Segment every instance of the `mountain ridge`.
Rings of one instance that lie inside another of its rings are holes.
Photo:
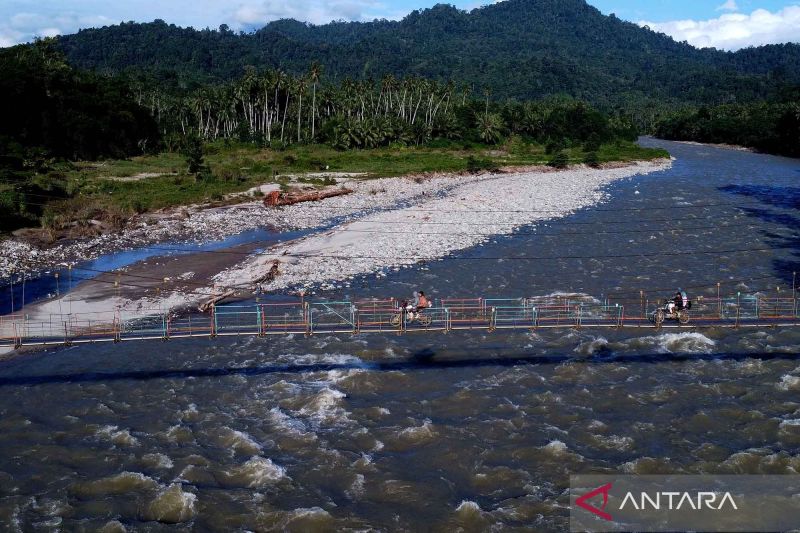
[[[508,0],[466,12],[444,3],[411,13],[399,21],[343,22],[315,25],[288,19],[274,21],[253,32],[236,34],[223,26],[218,30],[182,28],[158,20],[151,23],[129,23],[86,30],[58,39],[72,65],[106,72],[145,71],[160,80],[183,87],[239,77],[248,65],[260,68],[281,68],[293,73],[305,72],[314,60],[324,67],[324,76],[331,79],[413,75],[468,84],[477,92],[489,86],[495,97],[525,99],[565,93],[607,107],[635,100],[647,106],[654,100],[710,105],[772,97],[786,84],[800,83],[800,44],[771,45],[732,52],[698,48],[600,12],[582,0]]]

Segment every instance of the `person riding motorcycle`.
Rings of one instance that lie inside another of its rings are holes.
[[[409,319],[414,320],[418,318],[420,313],[431,306],[430,302],[425,295],[423,291],[416,292],[416,290],[413,295],[414,299],[412,304],[408,305],[406,309],[409,311]]]
[[[680,289],[672,297],[667,299],[652,314],[650,319],[658,325],[663,323],[665,319],[676,320],[682,325],[688,324],[690,320],[689,311],[692,305],[686,292]]]

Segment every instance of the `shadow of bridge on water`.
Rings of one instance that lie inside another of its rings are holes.
[[[568,362],[591,365],[597,364],[640,363],[645,364],[696,361],[739,361],[751,359],[764,360],[793,360],[800,357],[800,349],[796,352],[689,353],[665,354],[661,353],[626,355],[600,353],[592,356],[562,355],[532,355],[436,359],[436,352],[430,348],[413,352],[409,358],[395,361],[359,361],[335,363],[274,364],[240,367],[215,367],[141,370],[110,372],[89,372],[0,377],[0,387],[27,386],[70,383],[105,383],[119,381],[144,381],[166,379],[211,378],[234,376],[255,376],[277,374],[302,374],[343,370],[366,370],[372,372],[392,372],[397,371],[410,372],[473,368],[504,368],[541,365],[555,365]]]

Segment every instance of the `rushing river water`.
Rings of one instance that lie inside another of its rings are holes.
[[[680,333],[557,332],[220,339],[71,347],[31,354],[0,364],[0,529],[39,530],[272,530],[482,530],[490,528],[560,530],[567,528],[570,473],[795,473],[800,470],[800,329],[763,331],[712,330]],[[647,139],[646,144],[665,146],[678,159],[671,170],[616,183],[603,205],[422,267],[367,278],[348,289],[359,296],[403,296],[420,287],[435,297],[543,295],[558,291],[617,297],[667,296],[681,285],[693,295],[741,290],[791,293],[792,274],[800,262],[800,161]]]

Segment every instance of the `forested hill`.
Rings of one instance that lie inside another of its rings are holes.
[[[291,20],[274,21],[252,34],[237,34],[227,29],[195,31],[157,21],[145,24],[130,23],[85,31],[59,39],[68,58],[74,66],[113,72],[146,70],[160,81],[187,88],[211,81],[239,78],[245,66],[278,67],[293,73],[306,72],[313,61],[321,62],[325,79],[416,75],[468,84],[478,92],[489,86],[495,97],[535,98],[561,92],[602,106],[623,105],[628,109],[647,108],[657,102],[670,106],[676,103],[717,104],[773,97],[784,84],[800,83],[800,45],[774,45],[730,53],[694,47],[598,11],[581,0],[508,0],[466,12],[444,4],[412,13],[401,21],[339,22],[316,27]]]

